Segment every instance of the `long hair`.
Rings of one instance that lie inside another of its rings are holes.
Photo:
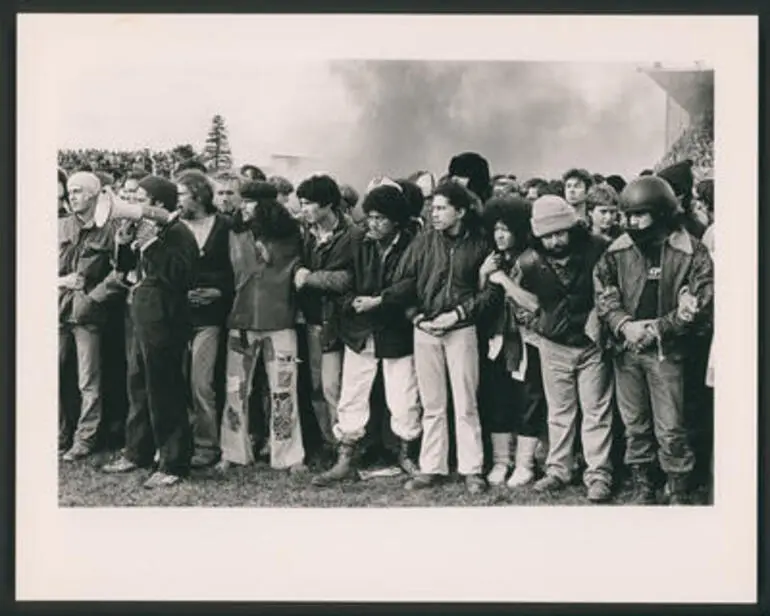
[[[514,238],[514,251],[519,254],[532,245],[531,220],[532,206],[530,202],[522,197],[509,194],[490,198],[486,203],[482,215],[483,222],[489,237],[493,238],[496,223],[501,222],[506,226]]]
[[[275,198],[260,200],[253,212],[252,218],[245,223],[245,227],[252,232],[256,239],[269,240],[285,240],[294,237],[300,239],[300,228],[299,224],[285,207],[279,203]]]

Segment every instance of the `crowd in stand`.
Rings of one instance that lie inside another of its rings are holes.
[[[144,487],[163,488],[190,479],[190,469],[212,467],[221,473],[264,457],[273,468],[304,474],[319,489],[355,478],[371,451],[388,452],[406,477],[406,490],[433,489],[455,469],[473,495],[492,485],[554,493],[580,480],[591,503],[611,502],[621,479],[631,476],[634,504],[691,504],[695,486],[710,486],[713,414],[713,180],[695,181],[690,160],[628,179],[571,169],[559,181],[491,174],[488,162],[476,152],[453,156],[442,178],[421,170],[406,178],[375,177],[361,194],[326,174],[311,175],[294,187],[286,178],[268,177],[255,165],[213,173],[193,158],[178,164],[167,176],[114,153],[84,161],[64,152],[59,170],[60,452],[64,464],[88,457],[100,446],[122,448],[101,470],[110,474],[152,469]],[[102,199],[138,205],[142,219],[95,220],[96,207]]]
[[[714,139],[713,116],[709,114],[703,114],[690,124],[673,144],[656,168],[661,169],[684,160],[693,160],[693,174],[698,178],[704,178],[710,176],[714,167],[713,155],[714,151]]]

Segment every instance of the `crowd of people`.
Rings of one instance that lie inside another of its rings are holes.
[[[700,179],[711,175],[714,167],[714,134],[713,115],[709,113],[696,117],[671,146],[657,166],[658,170],[664,168],[683,160],[693,160],[693,174]]]
[[[591,503],[611,502],[622,479],[630,476],[635,504],[691,504],[696,486],[710,486],[713,421],[713,179],[695,181],[690,160],[628,178],[572,169],[557,180],[491,174],[487,159],[467,151],[452,158],[442,178],[422,169],[406,178],[375,177],[361,194],[327,174],[313,174],[294,186],[286,178],[269,177],[254,165],[213,173],[193,158],[182,162],[167,177],[137,164],[122,172],[88,162],[59,170],[60,452],[63,464],[86,458],[100,447],[122,447],[102,469],[107,474],[152,469],[144,487],[161,489],[189,479],[191,468],[213,467],[221,473],[264,457],[272,468],[305,474],[318,489],[354,479],[375,453],[390,456],[406,476],[405,490],[437,488],[454,469],[473,495],[492,485],[554,493],[581,480]],[[125,213],[102,222],[94,213],[106,200]]]

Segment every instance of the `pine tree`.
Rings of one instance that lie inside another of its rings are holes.
[[[206,164],[213,170],[229,169],[232,165],[232,157],[228,139],[227,131],[223,117],[217,113],[212,119],[212,123],[207,137],[203,155]]]

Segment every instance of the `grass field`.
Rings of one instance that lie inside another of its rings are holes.
[[[146,490],[142,485],[149,474],[148,469],[123,475],[109,475],[98,470],[112,455],[102,452],[80,462],[59,462],[59,504],[64,507],[159,506],[184,507],[420,507],[537,505],[593,505],[586,500],[584,487],[578,485],[570,486],[556,495],[539,495],[528,489],[491,488],[486,494],[471,496],[466,493],[461,478],[452,478],[440,487],[416,493],[403,490],[404,476],[351,481],[335,487],[319,489],[310,485],[311,474],[292,476],[288,472],[272,470],[264,463],[249,467],[234,467],[223,476],[213,469],[194,470],[190,478],[173,487],[159,490]],[[623,505],[631,497],[630,485],[626,482],[617,490],[612,505]],[[698,502],[705,502],[705,493],[697,493]]]

